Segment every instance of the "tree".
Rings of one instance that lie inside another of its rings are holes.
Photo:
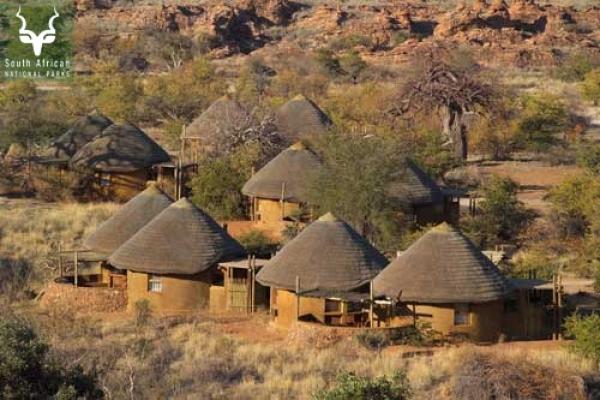
[[[584,79],[581,85],[581,90],[584,97],[588,100],[592,102],[596,107],[600,102],[600,68],[592,70],[586,74]]]
[[[199,162],[198,172],[189,184],[192,191],[192,202],[217,219],[224,220],[236,219],[245,215],[244,200],[241,191],[243,184],[250,178],[252,169],[261,157],[259,146],[248,145],[239,148],[234,152],[214,158],[207,158]]]
[[[482,189],[482,196],[484,199],[480,204],[478,212],[475,217],[464,221],[464,227],[466,232],[482,247],[501,241],[514,240],[517,236],[527,225],[533,217],[532,212],[526,208],[517,198],[517,194],[518,184],[509,178],[497,176],[493,176],[491,180],[484,185]]]
[[[430,112],[436,110],[441,118],[442,132],[446,140],[445,145],[450,145],[456,156],[462,159],[466,159],[468,154],[468,137],[466,116],[471,113],[491,110],[494,92],[490,86],[481,82],[473,77],[475,71],[467,71],[455,68],[441,61],[430,60],[417,76],[407,81],[402,88],[390,111],[397,116],[412,115],[418,112]]]
[[[516,121],[516,139],[522,147],[529,148],[536,150],[543,150],[557,141],[556,135],[564,131],[570,125],[570,116],[562,99],[555,95],[544,93],[522,96],[519,115]]]
[[[570,348],[574,353],[591,360],[598,366],[600,363],[600,315],[595,314],[587,317],[583,317],[575,315],[567,319],[565,326],[567,335],[574,337],[574,341],[571,343]]]
[[[49,347],[26,322],[4,317],[0,322],[0,397],[4,399],[40,399],[51,398],[70,399],[74,400],[78,398],[99,399],[103,397],[102,393],[98,388],[94,377],[84,374],[80,367],[65,368],[49,356]]]
[[[377,243],[382,247],[392,247],[400,235],[402,208],[389,197],[388,186],[402,177],[401,171],[405,168],[406,157],[399,144],[392,139],[388,139],[331,133],[314,146],[322,158],[324,167],[310,178],[308,193],[308,203],[317,208],[319,213],[331,211],[351,224],[361,233]]]

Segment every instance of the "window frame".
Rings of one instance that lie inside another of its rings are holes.
[[[162,276],[154,274],[148,274],[147,291],[151,293],[162,293],[164,288],[164,285],[162,280]]]
[[[471,321],[470,320],[470,305],[467,303],[455,303],[453,310],[453,326],[469,326]]]

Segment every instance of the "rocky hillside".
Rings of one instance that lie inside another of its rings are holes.
[[[137,38],[151,31],[175,33],[203,43],[212,58],[223,58],[238,54],[247,54],[258,50],[283,49],[296,46],[305,50],[335,45],[353,48],[365,56],[383,63],[400,62],[414,55],[416,51],[426,50],[433,46],[452,47],[468,47],[487,63],[521,67],[559,63],[566,53],[575,49],[590,53],[600,53],[600,6],[577,9],[571,7],[539,4],[534,0],[514,0],[508,4],[503,0],[478,0],[457,6],[449,11],[426,3],[385,1],[356,5],[333,2],[310,4],[285,0],[243,0],[231,3],[211,0],[200,4],[196,2],[160,5],[126,5],[110,0],[77,0],[78,29],[93,26],[101,40],[108,44],[116,38]]]

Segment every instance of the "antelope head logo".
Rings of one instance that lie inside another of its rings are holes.
[[[41,55],[42,47],[45,44],[49,44],[54,42],[56,37],[56,31],[53,25],[54,19],[60,16],[55,7],[54,8],[54,15],[49,18],[48,25],[48,29],[41,32],[37,35],[32,31],[26,29],[27,23],[25,19],[21,14],[21,7],[19,7],[16,17],[20,19],[23,24],[19,30],[19,40],[25,44],[32,44],[34,53],[37,58]]]

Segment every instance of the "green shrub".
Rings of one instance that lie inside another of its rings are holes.
[[[594,175],[600,175],[600,145],[595,143],[586,143],[578,148],[577,157],[577,164],[584,168],[587,171]]]
[[[34,330],[27,323],[18,320],[5,318],[0,321],[0,397],[4,399],[46,399],[50,398],[71,399],[85,398],[90,399],[98,399],[103,397],[94,377],[85,374],[78,365],[68,368],[64,367],[49,356],[49,347],[47,343],[38,337]]]
[[[356,34],[350,34],[348,35],[342,36],[335,39],[330,42],[329,47],[335,52],[350,50],[357,46],[361,46],[369,48],[373,47],[373,40],[368,36]]]
[[[559,79],[564,81],[571,82],[579,81],[583,80],[586,74],[593,69],[593,64],[589,57],[582,53],[578,53],[569,56],[564,62],[562,62],[555,72],[555,76]]]
[[[516,122],[516,139],[520,146],[526,149],[536,151],[544,151],[557,142],[556,135],[563,132],[569,127],[570,121],[570,116],[563,101],[559,97],[548,94],[540,94],[536,95],[526,95],[521,100],[521,111],[519,117]]]
[[[573,341],[570,345],[571,351],[583,357],[592,360],[595,364],[600,364],[600,315],[595,314],[585,317],[577,316],[577,315],[569,317],[565,324],[565,328],[567,335],[573,337]]]
[[[362,377],[350,372],[344,372],[337,377],[335,386],[328,390],[321,391],[313,395],[313,399],[318,400],[410,400],[413,396],[412,389],[404,371],[398,370],[389,378],[385,376],[374,378]]]
[[[364,347],[370,350],[380,351],[389,344],[389,340],[388,336],[384,331],[380,330],[365,330],[360,332],[355,335],[356,341]]]
[[[271,254],[276,248],[277,244],[269,237],[263,232],[259,230],[251,230],[239,237],[238,240],[244,247],[248,253],[261,256],[266,256]]]
[[[585,98],[590,101],[596,106],[600,103],[600,68],[592,70],[586,74],[584,79],[581,85],[581,91],[584,97]]]

